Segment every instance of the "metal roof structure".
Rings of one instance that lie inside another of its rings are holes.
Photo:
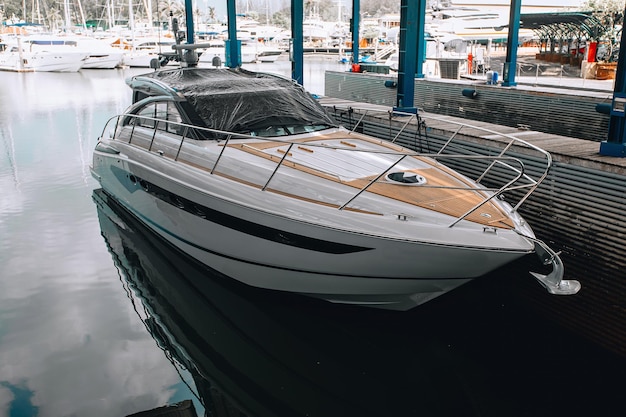
[[[550,39],[568,37],[584,37],[590,39],[596,39],[606,32],[607,28],[595,17],[591,11],[581,12],[538,13],[520,14],[520,28],[533,30],[541,37]]]

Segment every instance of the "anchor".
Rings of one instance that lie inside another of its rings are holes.
[[[559,295],[571,295],[575,294],[580,290],[581,286],[580,282],[575,280],[563,280],[564,272],[564,266],[558,254],[551,249],[547,244],[540,240],[536,239],[531,239],[535,245],[535,252],[544,265],[552,265],[552,272],[546,275],[531,271],[530,273],[546,288],[549,293]]]

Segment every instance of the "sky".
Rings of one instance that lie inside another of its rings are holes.
[[[195,8],[196,7],[200,9],[204,11],[208,10],[208,7],[215,7],[216,13],[216,17],[220,20],[225,20],[227,13],[227,0],[192,0]],[[270,12],[276,11],[280,8],[282,3],[283,5],[283,0],[267,0]],[[240,13],[245,11],[245,7],[239,5],[246,3],[242,0],[237,0],[236,3],[241,8],[236,11]],[[253,10],[259,13],[264,13],[264,10]],[[259,4],[260,0],[257,0],[255,3]],[[287,0],[289,5],[291,0]]]

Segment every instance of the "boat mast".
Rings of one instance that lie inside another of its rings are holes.
[[[79,10],[81,17],[82,25],[84,30],[86,31],[87,27],[86,25],[86,21],[84,13],[82,6],[81,0],[78,0],[78,4]]]
[[[133,5],[132,0],[129,0],[129,13],[128,11],[130,29],[131,33],[131,41],[134,48],[135,42],[135,35],[134,18]]]
[[[144,0],[144,7],[146,8],[148,16],[148,24],[151,31],[153,30],[153,25],[152,6],[152,0]]]
[[[113,16],[113,14],[112,7],[113,9],[112,0],[107,0],[106,8],[107,10],[107,17],[109,22],[108,27],[109,29],[113,29],[115,22]]]
[[[64,12],[65,26],[65,30],[69,30],[70,26],[71,28],[71,24],[70,7],[69,0],[64,0]]]

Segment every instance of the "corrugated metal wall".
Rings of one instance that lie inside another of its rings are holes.
[[[520,211],[532,226],[538,237],[551,244],[554,249],[562,252],[567,278],[579,280],[582,284],[582,291],[575,296],[566,297],[549,295],[542,287],[531,278],[513,281],[514,291],[524,304],[531,306],[545,316],[604,347],[626,357],[626,172],[611,172],[560,162],[555,155],[556,161],[544,182],[524,205]],[[413,149],[422,151],[438,149],[445,142],[445,137],[427,129],[427,135],[418,133],[415,124],[411,124],[398,138],[397,142]],[[394,138],[404,122],[392,120],[387,117],[365,116],[358,130],[383,139]],[[473,130],[470,136],[464,135],[460,137],[470,152],[488,154],[490,150]],[[335,115],[345,126],[350,126],[361,117],[357,114],[335,111]],[[538,162],[525,155],[517,155],[524,163],[527,170],[536,172],[539,168]],[[457,170],[475,178],[477,173],[472,171],[472,167],[452,166]]]
[[[436,80],[416,79],[415,84],[415,106],[424,109],[426,112],[515,127],[521,124],[529,126],[532,130],[570,137],[596,141],[606,140],[606,133],[608,129],[609,116],[595,111],[596,105],[602,103],[610,103],[610,94],[581,95],[573,91],[562,90],[558,93],[547,89],[507,88],[460,80]],[[398,80],[392,75],[385,76],[369,74],[327,71],[325,79],[325,94],[330,97],[368,103],[392,106],[396,104],[397,89],[385,87],[385,80]],[[476,99],[462,96],[462,90],[468,88],[476,89],[478,93]]]

